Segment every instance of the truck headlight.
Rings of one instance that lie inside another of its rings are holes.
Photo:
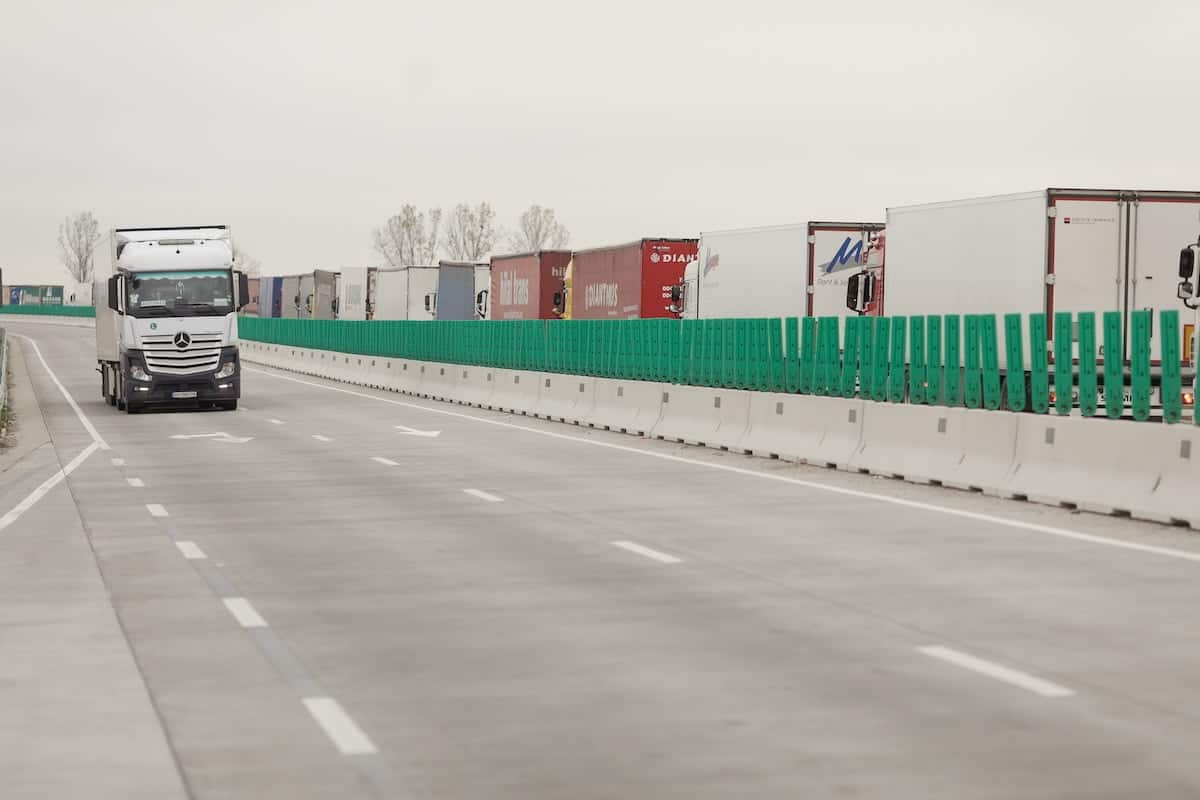
[[[130,364],[130,376],[134,379],[139,381],[148,382],[152,381],[151,377],[140,365],[134,364]]]
[[[215,379],[222,379],[227,378],[233,375],[236,369],[236,362],[225,362],[215,375]]]

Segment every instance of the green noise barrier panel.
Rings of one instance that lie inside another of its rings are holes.
[[[1099,332],[1095,312],[1055,312],[1051,337],[1046,314],[1004,314],[999,332],[996,314],[929,316],[720,319],[460,321],[451,322],[298,320],[238,317],[240,337],[272,344],[362,355],[611,378],[909,403],[1094,416],[1102,400],[1107,416],[1178,423],[1183,415],[1180,311],[1131,311],[1127,330],[1120,311],[1104,312]],[[62,309],[14,311],[10,313],[48,314]]]

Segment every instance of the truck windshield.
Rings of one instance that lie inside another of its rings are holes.
[[[127,313],[133,317],[226,315],[233,310],[231,273],[227,270],[205,270],[133,273],[127,278]]]

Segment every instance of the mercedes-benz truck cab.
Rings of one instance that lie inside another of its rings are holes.
[[[132,413],[153,406],[182,405],[236,409],[240,395],[237,313],[249,300],[247,276],[236,270],[228,226],[121,229],[112,230],[112,274],[96,279],[96,331],[98,364],[104,397],[109,404]]]

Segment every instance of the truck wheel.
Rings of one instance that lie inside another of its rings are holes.
[[[127,386],[122,379],[116,386],[120,391],[114,395],[114,404],[119,411],[125,411],[127,408],[127,403],[126,399],[127,395]]]

